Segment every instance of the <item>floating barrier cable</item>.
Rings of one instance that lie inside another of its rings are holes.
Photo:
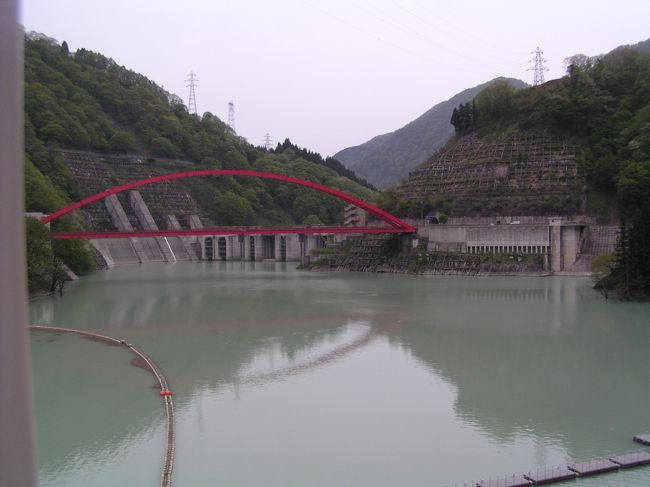
[[[156,378],[160,387],[160,396],[164,399],[167,423],[166,451],[161,474],[161,487],[170,487],[172,483],[172,475],[175,447],[175,416],[171,390],[165,377],[153,361],[145,354],[131,344],[126,341],[91,332],[76,329],[33,325],[28,328],[32,331],[41,331],[76,334],[93,340],[98,341],[114,346],[123,346],[127,348],[147,366],[144,368],[151,372]]]

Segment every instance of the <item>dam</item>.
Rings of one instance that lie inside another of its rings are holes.
[[[590,265],[594,258],[601,253],[614,251],[619,230],[618,226],[597,224],[596,219],[582,215],[571,217],[529,217],[525,216],[513,217],[504,217],[450,218],[447,224],[432,224],[420,221],[418,227],[418,237],[426,239],[428,251],[477,254],[533,254],[545,256],[547,270],[553,273],[582,273],[590,271]],[[411,219],[410,224],[417,223]]]
[[[428,252],[476,254],[540,255],[544,261],[544,270],[549,273],[588,274],[594,258],[601,253],[614,251],[618,232],[618,226],[598,224],[595,218],[579,214],[571,216],[529,216],[453,217],[441,225],[433,218],[408,222],[418,230],[412,246],[424,245]],[[265,234],[261,226],[260,233],[251,232],[247,235],[223,232],[218,235],[139,237],[90,240],[107,267],[126,264],[186,261],[269,261],[288,262],[306,260],[314,249],[342,242],[346,237],[326,232],[299,233],[295,232]],[[198,191],[195,183],[187,184],[171,180],[108,196],[82,209],[83,220],[90,229],[131,232],[137,229],[156,232],[160,227],[174,231],[203,229],[207,217],[192,195]],[[73,151],[57,150],[78,186],[87,195],[101,192],[107,182],[141,180],[157,175],[149,167],[152,161],[144,161],[137,156],[113,156]],[[361,227],[375,224],[362,209],[349,205],[344,212],[346,226]],[[173,160],[174,166],[192,168],[190,163]],[[201,191],[209,190],[209,184],[204,182]],[[405,245],[413,237],[405,236]]]

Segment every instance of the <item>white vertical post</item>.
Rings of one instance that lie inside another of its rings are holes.
[[[26,282],[23,177],[23,56],[24,33],[18,23],[18,0],[0,0],[0,172],[0,286],[0,484],[5,485],[18,485],[32,487],[36,485],[35,464],[33,444],[33,416],[31,392],[31,370],[27,329],[27,291]]]

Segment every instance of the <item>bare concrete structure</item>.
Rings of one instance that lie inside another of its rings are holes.
[[[553,273],[570,272],[589,272],[589,262],[599,253],[614,250],[617,231],[615,226],[605,226],[590,225],[583,221],[576,222],[561,218],[553,218],[531,223],[522,224],[520,220],[508,219],[509,224],[482,223],[476,224],[452,224],[419,226],[418,236],[428,239],[428,251],[495,254],[504,253],[531,254],[545,255],[548,260],[548,270]]]
[[[323,246],[326,235],[304,235],[300,234],[270,235],[230,235],[200,237],[202,259],[210,261],[262,261],[267,260],[285,262],[298,261],[308,256],[313,248]]]
[[[116,195],[109,195],[104,199],[104,203],[113,223],[116,228],[129,231],[134,229],[128,218],[128,217]]]
[[[158,226],[152,216],[139,191],[133,190],[129,192],[129,198],[131,207],[135,210],[138,220],[143,229],[152,230],[158,230]],[[176,262],[176,257],[166,237],[157,237],[153,240],[157,243],[163,258],[167,262]]]
[[[196,238],[186,237],[162,237],[140,238],[133,237],[126,239],[99,239],[91,240],[92,244],[102,256],[108,267],[125,264],[132,264],[152,262],[169,262],[199,260],[193,245],[198,242]],[[135,214],[135,220],[143,229],[152,230],[158,230],[158,226],[140,192],[135,190],[129,192],[129,204]],[[115,227],[121,230],[130,231],[134,230],[134,226],[124,207],[116,195],[110,195],[104,199],[104,204]],[[169,229],[180,229],[181,227],[175,215],[166,215],[165,221]],[[199,229],[202,224],[197,215],[191,215],[188,219],[190,224]]]
[[[365,226],[367,221],[367,212],[353,205],[347,205],[344,209],[344,222],[345,226]]]
[[[468,253],[521,253],[544,254],[549,253],[549,240],[548,225],[433,225],[419,228],[418,236],[428,238],[428,250],[435,251],[448,251]]]
[[[177,261],[183,261],[198,260],[198,258],[195,254],[186,238],[180,237],[169,237],[165,239],[167,241],[171,248]],[[180,223],[175,215],[166,215],[165,217],[166,227],[169,229],[180,230],[181,228]]]
[[[314,248],[323,247],[330,236],[326,234],[277,234],[273,235],[257,234],[255,235],[233,235],[201,237],[202,255],[204,260],[216,260],[229,261],[233,260],[250,261],[262,261],[266,260],[287,262],[294,261],[300,261],[308,257]]]
[[[581,225],[564,222],[560,220],[552,220],[550,223],[551,245],[551,272],[561,272],[576,263],[580,247],[580,242],[585,226]]]

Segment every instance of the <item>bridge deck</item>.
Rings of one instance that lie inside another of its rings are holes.
[[[231,235],[258,235],[287,234],[357,234],[380,233],[391,233],[410,234],[416,232],[415,228],[408,230],[403,228],[385,227],[366,227],[326,226],[317,226],[273,227],[223,227],[196,229],[148,230],[114,231],[91,231],[57,232],[53,233],[53,239],[94,239],[140,237],[159,237],[198,236]]]

